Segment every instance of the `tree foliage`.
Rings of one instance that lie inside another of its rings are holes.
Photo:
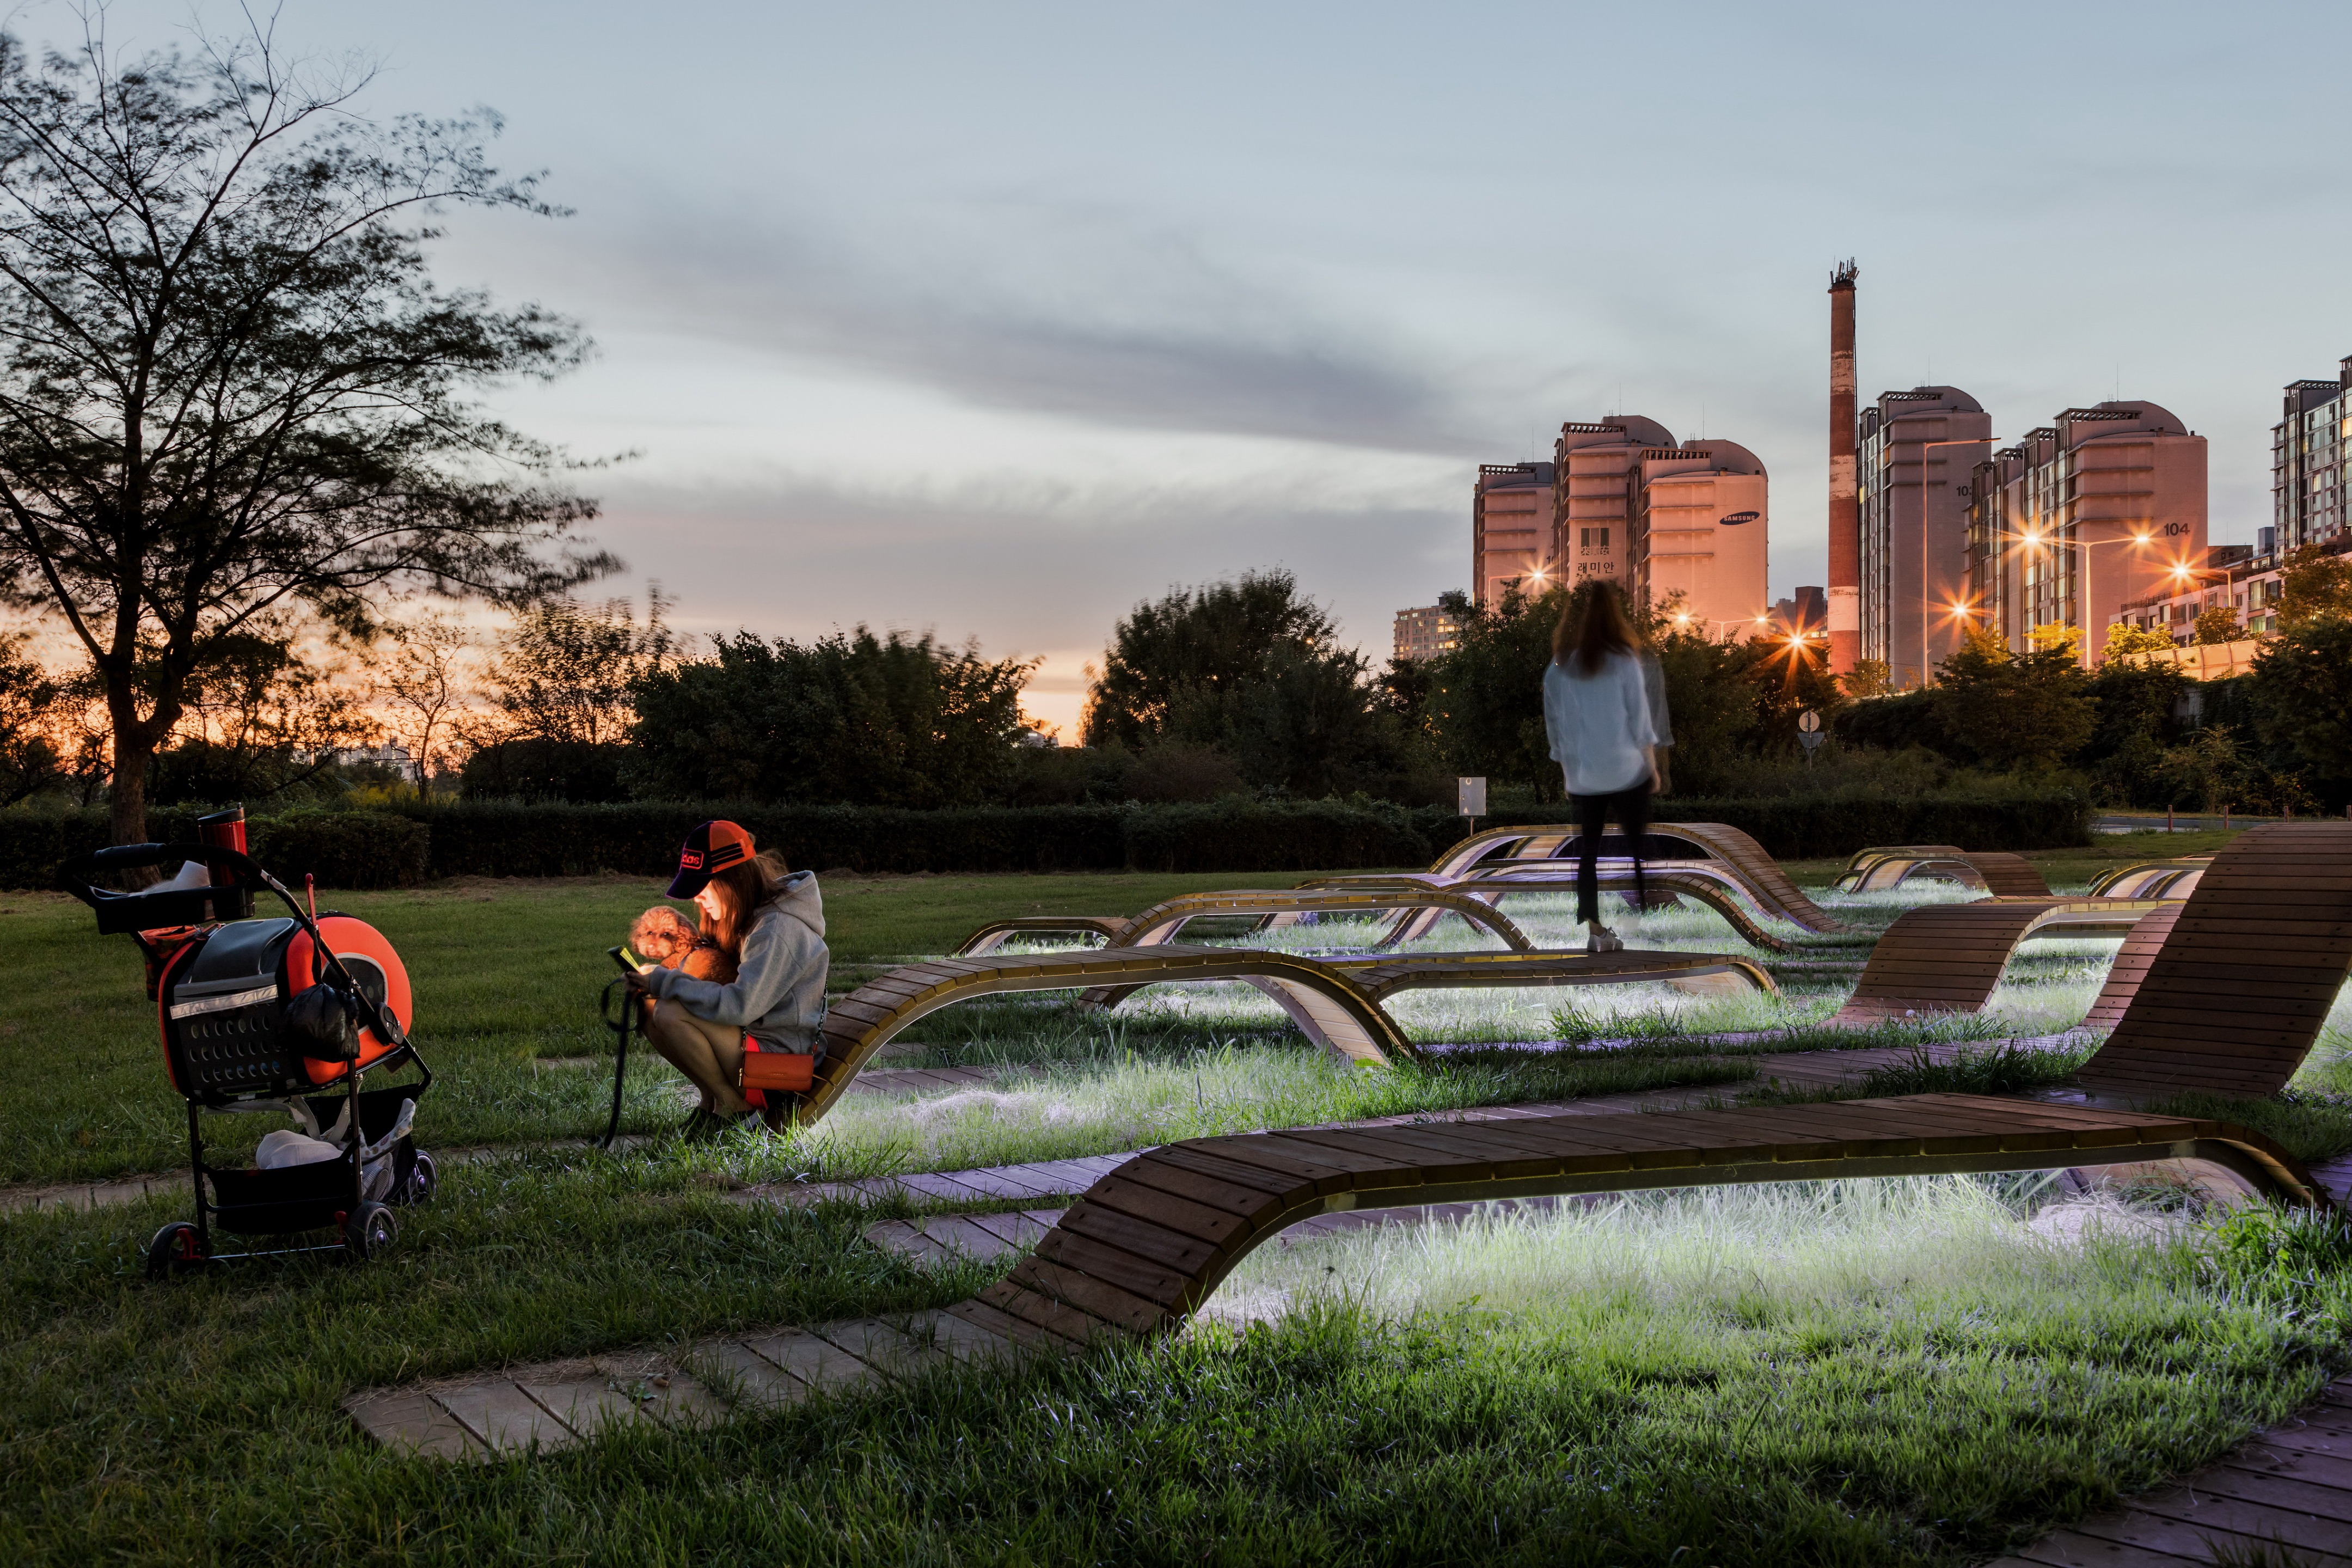
[[[2127,622],[2118,622],[2109,627],[2103,649],[2103,658],[2109,661],[2123,656],[2171,650],[2176,645],[2169,633],[2158,628],[2139,626]]]
[[[2288,767],[2307,770],[2311,783],[2333,807],[2352,798],[2352,615],[2315,614],[2288,628],[2266,644],[2255,661],[2251,678],[2261,738]]]
[[[1335,642],[1336,628],[1324,610],[1299,594],[1293,575],[1277,568],[1194,589],[1180,588],[1138,606],[1117,625],[1086,714],[1082,733],[1088,748],[1114,744],[1139,751],[1162,746],[1223,753],[1246,784],[1265,792],[1315,797],[1360,791],[1395,792],[1413,765],[1411,732],[1363,656]]]
[[[2201,609],[2193,625],[2193,637],[2196,644],[2202,646],[2220,646],[2241,640],[2244,635],[2236,607],[2227,605],[2216,605]]]
[[[2322,617],[2352,616],[2352,561],[2316,543],[2301,546],[2289,553],[2283,563],[2276,613],[2281,630],[2292,631]]]
[[[929,807],[980,804],[1000,799],[1011,783],[1022,726],[1019,699],[1034,662],[983,659],[975,649],[943,649],[928,635],[911,640],[894,631],[881,638],[863,626],[804,644],[743,632],[716,640],[711,658],[663,665],[638,675],[630,690],[635,714],[629,782],[639,796]]]
[[[523,606],[501,637],[488,675],[492,729],[475,731],[478,742],[520,739],[590,746],[619,743],[633,721],[632,693],[637,682],[676,659],[678,650],[664,619],[667,604],[657,586],[649,589],[647,616],[641,627],[628,600],[616,598],[593,607],[561,595]]]
[[[1941,663],[1934,709],[1946,731],[1975,756],[2000,767],[2051,768],[2062,764],[2090,739],[2095,725],[2095,705],[2072,647],[2062,638],[2021,655],[2011,655],[1996,637],[1972,631],[1961,647]]]
[[[185,682],[181,722],[156,760],[149,795],[156,804],[226,804],[343,793],[336,770],[338,751],[374,744],[379,729],[362,704],[363,688],[344,679],[329,648],[321,658],[306,649],[302,628],[283,615],[252,619],[236,633],[215,637],[206,643],[207,657]]]
[[[554,376],[578,363],[585,343],[573,325],[534,306],[499,310],[480,294],[436,289],[424,258],[436,214],[454,205],[551,215],[530,179],[503,179],[482,154],[494,119],[369,121],[352,110],[367,78],[311,81],[272,53],[267,39],[204,40],[194,59],[173,53],[121,61],[95,33],[77,51],[36,58],[16,37],[0,37],[0,595],[64,621],[102,683],[111,732],[115,836],[142,837],[149,758],[183,719],[193,682],[260,618],[299,605],[353,633],[369,629],[375,597],[398,584],[519,603],[594,576],[610,560],[545,553],[593,505],[555,484],[559,456],[480,412],[475,390],[511,376]]]

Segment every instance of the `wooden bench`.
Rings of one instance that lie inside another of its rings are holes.
[[[1349,916],[1425,912],[1432,923],[1450,913],[1499,938],[1514,951],[1533,952],[1537,945],[1493,905],[1458,890],[1401,886],[1292,889],[1240,889],[1184,895],[1160,902],[1129,919],[1081,916],[1030,916],[992,922],[975,931],[957,950],[958,956],[979,956],[995,951],[1011,936],[1045,933],[1098,934],[1111,947],[1151,947],[1178,940],[1184,926],[1196,919],[1255,916],[1258,928],[1287,923],[1303,914]],[[1391,945],[1397,938],[1386,930],[1373,945]]]
[[[2086,890],[2094,897],[2186,899],[2211,861],[2210,855],[2139,863],[2095,875]]]
[[[2039,870],[2018,854],[1992,851],[1966,852],[1951,846],[1911,846],[1868,848],[1857,853],[1833,885],[1843,891],[1859,892],[1892,889],[1920,875],[1942,878],[1983,889],[1997,897],[2049,897],[2053,891]]]
[[[1334,879],[1289,889],[1247,889],[1186,895],[1153,906],[1135,917],[1035,915],[992,921],[971,933],[956,950],[957,956],[984,956],[1017,936],[1097,936],[1105,946],[1144,946],[1178,939],[1183,925],[1195,919],[1255,914],[1257,931],[1288,929],[1312,917],[1390,911],[1390,917],[1365,945],[1376,952],[1425,937],[1450,913],[1496,935],[1516,951],[1536,951],[1536,944],[1496,908],[1501,896],[1534,892],[1557,893],[1557,885],[1489,878],[1444,879],[1426,874],[1400,874],[1388,878]],[[1747,942],[1768,951],[1787,952],[1792,945],[1765,931],[1718,878],[1685,870],[1647,872],[1645,884],[1653,892],[1688,897],[1716,910]],[[1624,890],[1634,884],[1630,869],[1611,868],[1601,876],[1603,888]]]
[[[1986,1005],[2020,946],[2029,939],[2058,933],[2127,936],[2143,918],[2168,906],[2158,900],[2039,898],[1990,900],[1909,910],[1896,920],[1876,942],[1852,994],[1829,1022],[1833,1025],[1868,1024],[1916,1015],[1979,1012]]]
[[[1066,1345],[1167,1331],[1183,1324],[1242,1258],[1291,1225],[1328,1213],[1557,1194],[1852,1177],[2054,1169],[2189,1159],[2221,1163],[2268,1194],[2320,1206],[2327,1198],[2303,1165],[2263,1135],[2221,1120],[2118,1108],[1963,1095],[1921,1095],[1826,1104],[1642,1115],[1567,1116],[1350,1130],[1319,1129],[1188,1141],[1144,1152],[1095,1184],[1005,1279],[949,1310],[994,1332],[1031,1342]],[[2096,1095],[2139,1102],[2188,1090],[2263,1097],[2282,1089],[2309,1050],[2352,964],[2352,824],[2280,824],[2251,830],[2218,857],[2189,900],[2167,910],[2172,922],[2109,1038],[2077,1075]]]
[[[1754,989],[1771,994],[1778,986],[1760,964],[1739,956],[1630,949],[1600,955],[1574,951],[1517,953],[1468,952],[1356,957],[1322,957],[1314,962],[1352,981],[1376,1004],[1397,993],[1415,989],[1531,987],[1598,984],[1663,983],[1703,994]],[[1090,987],[1081,998],[1086,1005],[1110,1009],[1152,981]]]
[[[1468,952],[1324,960],[1269,950],[1168,945],[941,960],[896,968],[830,1005],[822,1029],[825,1047],[804,1089],[781,1075],[808,1070],[806,1057],[746,1056],[743,1088],[798,1092],[790,1120],[802,1126],[819,1121],[880,1047],[919,1017],[984,994],[1078,989],[1096,1005],[1113,1005],[1144,985],[1166,982],[1241,981],[1274,999],[1309,1038],[1345,1060],[1371,1068],[1420,1054],[1381,1006],[1384,998],[1404,990],[1438,987],[1541,986],[1661,982],[1704,987],[1751,985],[1770,992],[1775,983],[1759,964],[1743,957],[1685,952]]]
[[[1844,931],[1851,928],[1816,905],[1749,835],[1725,824],[1661,821],[1646,836],[1645,863],[1662,869],[1708,870],[1724,877],[1762,911],[1818,933]],[[1578,835],[1565,826],[1523,826],[1496,827],[1474,834],[1449,848],[1429,869],[1435,877],[1456,878],[1470,875],[1574,880]],[[1619,835],[1604,835],[1599,848],[1601,858],[1630,867],[1632,847]]]
[[[1791,952],[1793,944],[1766,931],[1741,901],[1745,890],[1722,865],[1704,862],[1644,863],[1640,886],[1650,895],[1650,908],[1668,907],[1675,898],[1688,898],[1718,913],[1748,944],[1772,952]],[[1497,906],[1504,897],[1538,894],[1556,897],[1574,889],[1573,868],[1564,878],[1556,870],[1504,865],[1488,873],[1449,877],[1430,873],[1370,874],[1355,878],[1318,879],[1303,884],[1306,889],[1391,886],[1441,889]],[[1378,945],[1391,945],[1424,937],[1441,915],[1427,910],[1409,910],[1399,916]],[[1636,879],[1630,862],[1603,861],[1595,868],[1599,889],[1625,894],[1636,889]]]

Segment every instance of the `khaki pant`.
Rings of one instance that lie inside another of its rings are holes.
[[[663,1000],[656,1006],[644,1032],[658,1053],[686,1075],[700,1089],[702,1109],[722,1117],[738,1117],[751,1109],[740,1091],[743,1057],[743,1030],[698,1017],[676,1000]]]

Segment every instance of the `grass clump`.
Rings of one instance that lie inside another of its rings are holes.
[[[1339,1068],[1320,1051],[1257,1046],[1198,1051],[1186,1058],[1092,1063],[1084,1070],[1056,1068],[991,1088],[914,1100],[869,1095],[845,1100],[822,1121],[762,1155],[815,1179],[889,1170],[962,1169],[1110,1152],[1196,1137],[1497,1104],[1521,1103],[1679,1086],[1731,1085],[1750,1079],[1755,1069],[1746,1063],[1679,1059],[1513,1056],[1507,1062],[1451,1058],[1441,1063],[1402,1062],[1377,1071]]]

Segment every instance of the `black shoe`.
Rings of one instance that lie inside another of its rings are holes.
[[[676,1135],[686,1142],[698,1142],[709,1137],[719,1124],[718,1120],[708,1108],[698,1107],[677,1128]]]

